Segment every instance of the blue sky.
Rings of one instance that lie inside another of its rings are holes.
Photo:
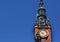
[[[39,0],[0,0],[0,42],[34,42],[33,37],[33,32],[34,26],[33,28],[34,24],[35,20],[36,20],[36,16],[39,5]],[[52,34],[53,42],[59,42],[60,40],[60,0],[44,0],[45,5],[46,9],[46,14],[47,16],[50,20],[52,27]]]

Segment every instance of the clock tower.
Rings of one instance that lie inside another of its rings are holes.
[[[34,29],[34,42],[52,42],[52,34],[51,31],[52,33],[50,22],[47,18],[46,14],[46,10],[44,6],[43,0],[40,0],[40,6],[38,10],[37,18],[35,22]]]

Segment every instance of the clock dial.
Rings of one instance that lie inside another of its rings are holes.
[[[48,36],[48,31],[46,30],[40,30],[39,33],[40,37],[44,38]]]
[[[40,36],[45,36],[46,34],[46,32],[45,31],[41,31],[40,34]]]

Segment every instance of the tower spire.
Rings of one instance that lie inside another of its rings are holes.
[[[46,14],[46,10],[45,9],[43,0],[40,0],[40,6],[38,10],[38,14],[36,22],[36,25],[40,26],[41,25],[46,25],[46,21],[47,19]]]
[[[40,9],[44,9],[44,4],[43,0],[40,0]]]
[[[40,6],[39,4],[38,14],[41,14],[38,16],[42,15],[46,16],[46,9],[45,9],[43,0],[40,0]]]

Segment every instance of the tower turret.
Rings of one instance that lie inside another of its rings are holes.
[[[40,0],[40,3],[38,11],[37,17],[34,28],[34,35],[35,39],[34,37],[35,41],[36,42],[52,42],[52,38],[50,37],[52,37],[51,32],[51,27],[50,22],[47,18],[46,13],[46,9],[45,9],[43,0]]]

